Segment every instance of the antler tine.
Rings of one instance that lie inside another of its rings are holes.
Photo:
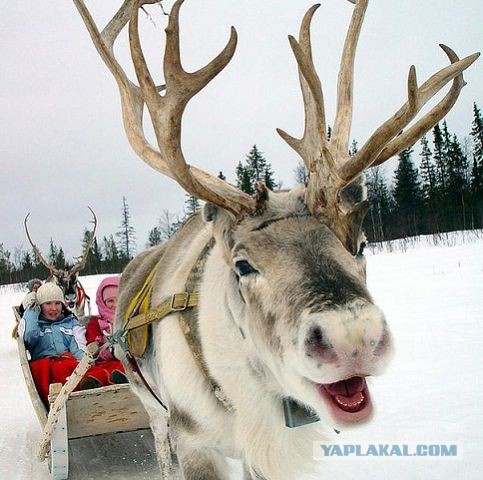
[[[94,242],[97,225],[97,217],[94,212],[89,205],[88,208],[92,214],[93,218],[92,222],[94,225],[92,232],[91,232],[89,240],[85,248],[81,258],[71,269],[69,269],[68,275],[69,277],[77,272],[82,270],[85,266],[90,250],[90,249]]]
[[[204,87],[219,73],[226,67],[235,52],[237,40],[236,30],[232,27],[230,38],[223,51],[207,65],[196,72],[186,73],[181,64],[179,44],[179,11],[184,0],[177,0],[172,8],[166,33],[166,46],[164,60],[164,69],[166,85],[166,92],[163,97],[159,96],[149,71],[141,48],[138,30],[138,9],[133,9],[129,26],[131,53],[142,94],[148,108],[154,128],[163,163],[167,164],[171,176],[187,191],[196,197],[223,207],[238,216],[254,209],[254,200],[246,194],[231,187],[227,188],[224,182],[211,179],[208,174],[200,175],[187,164],[182,151],[181,142],[181,134],[182,114],[189,100]],[[217,188],[212,188],[214,182]]]
[[[354,65],[356,49],[362,25],[368,4],[368,0],[349,0],[355,6],[345,41],[340,66],[338,80],[336,117],[334,122],[334,126],[331,139],[331,143],[335,151],[347,152],[349,148],[349,142],[352,119],[353,103],[353,87]]]
[[[341,167],[339,174],[341,178],[347,184],[372,164],[379,155],[384,147],[405,127],[411,122],[426,103],[449,82],[455,79],[479,57],[479,52],[460,60],[455,61],[432,76],[420,87],[417,86],[415,70],[412,66],[408,78],[408,101],[388,120],[381,125],[354,157]],[[411,135],[404,138],[402,144],[411,139],[417,139]],[[420,128],[428,120],[423,118],[420,124],[414,127]],[[458,94],[463,85],[452,91]]]
[[[255,201],[248,195],[222,180],[186,163],[181,148],[181,116],[188,101],[228,64],[236,48],[236,31],[232,28],[230,40],[222,52],[204,68],[189,74],[182,69],[179,54],[179,10],[184,0],[177,0],[173,6],[166,31],[165,72],[166,86],[155,86],[146,64],[140,44],[138,32],[138,10],[143,4],[157,3],[153,0],[126,0],[101,35],[82,0],[74,0],[94,43],[101,57],[115,78],[120,92],[125,132],[134,151],[151,167],[175,180],[189,193],[203,200],[217,204],[238,216],[255,209]],[[113,44],[119,33],[128,21],[132,57],[140,87],[130,81],[114,57]],[[146,102],[154,127],[159,150],[152,146],[145,138],[143,127],[143,109]],[[162,90],[166,90],[163,98],[157,93]]]
[[[316,160],[316,152],[320,152],[327,142],[326,123],[322,88],[313,63],[310,33],[310,25],[315,12],[320,6],[320,4],[314,4],[306,13],[301,24],[298,43],[292,36],[288,37],[293,52],[299,67],[299,77],[303,99],[305,115],[305,124],[303,137],[299,139],[294,138],[281,129],[276,129],[280,135],[301,157],[309,170],[312,162]]]
[[[27,227],[27,221],[30,214],[30,211],[26,216],[24,220],[24,226],[25,230],[28,240],[32,247],[32,248],[42,264],[49,270],[51,274],[58,275],[61,271],[59,270],[53,265],[46,260],[37,246],[33,242]]]
[[[446,116],[456,102],[462,89],[466,85],[462,72],[453,79],[453,83],[450,89],[443,99],[422,118],[407,130],[399,135],[388,143],[381,152],[371,166],[375,166],[379,165],[415,143],[420,138]],[[440,46],[450,59],[451,63],[455,63],[460,60],[456,53],[448,46],[440,44]]]

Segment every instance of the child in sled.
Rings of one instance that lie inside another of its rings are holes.
[[[33,378],[40,396],[46,406],[50,405],[48,400],[49,384],[54,383],[65,383],[83,356],[86,345],[85,329],[78,321],[73,314],[66,309],[62,289],[53,283],[46,283],[37,290],[35,300],[24,313],[19,325],[19,333],[22,337],[31,355],[30,367]],[[85,374],[75,390],[94,388],[108,384],[108,373],[102,367],[92,366]]]
[[[101,346],[105,344],[107,340],[106,335],[113,334],[113,324],[117,302],[119,283],[119,276],[111,276],[103,279],[98,288],[96,294],[96,302],[99,312],[99,316],[93,316],[87,325],[86,330],[87,343],[96,342]],[[112,349],[108,348],[103,350],[99,355],[96,364],[109,372],[109,381],[112,383],[127,383],[127,378],[124,373],[124,369],[120,361],[114,357]]]

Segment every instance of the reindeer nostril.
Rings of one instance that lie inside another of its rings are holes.
[[[384,354],[388,347],[390,342],[390,335],[387,326],[384,326],[384,329],[381,336],[379,341],[375,347],[374,351],[374,355],[379,356]],[[372,341],[371,344],[372,346]]]
[[[305,343],[306,348],[306,352],[309,357],[316,357],[326,362],[330,362],[335,361],[337,356],[333,349],[333,346],[324,333],[323,329],[318,326],[314,326],[310,328]]]

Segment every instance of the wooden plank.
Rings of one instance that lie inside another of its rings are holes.
[[[17,346],[20,363],[25,382],[30,398],[36,414],[42,427],[43,428],[47,420],[47,416],[48,412],[39,395],[32,377],[28,360],[27,351],[22,337],[18,336],[16,340],[17,342]],[[18,312],[17,307],[13,307],[17,322],[21,320]]]
[[[68,432],[69,439],[118,432],[127,432],[142,429],[149,429],[149,418],[144,408],[138,398],[131,390],[128,384],[122,384],[74,392],[70,396],[67,402],[67,410]]]

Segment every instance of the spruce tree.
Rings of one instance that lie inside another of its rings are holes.
[[[124,259],[129,260],[134,256],[135,250],[135,231],[131,223],[131,217],[128,204],[127,203],[126,197],[123,196],[122,205],[121,224],[118,231],[116,235],[118,238],[118,249],[120,254]]]
[[[243,166],[241,162],[239,162],[236,169],[236,183],[238,188],[244,192],[251,195],[255,192],[254,188],[252,185],[251,174],[248,167]]]
[[[435,166],[432,160],[432,153],[426,136],[421,137],[421,151],[420,155],[422,159],[420,165],[420,171],[422,182],[422,195],[425,208],[424,214],[425,216],[425,228],[424,233],[434,232],[439,230],[437,203],[437,193],[436,170]]]
[[[56,258],[58,254],[58,249],[54,243],[52,238],[50,238],[49,246],[48,261],[51,263],[49,264],[55,265]]]
[[[410,235],[417,235],[420,231],[419,224],[421,200],[421,190],[417,167],[414,166],[411,156],[413,149],[410,147],[400,152],[398,166],[395,172],[394,181],[393,197],[394,197],[396,213],[399,219],[399,234],[403,236]]]
[[[443,134],[439,125],[440,124],[436,124],[433,129],[433,156],[436,168],[436,186],[440,193],[445,193],[446,173],[446,158],[444,146]]]
[[[473,104],[473,116],[472,129],[470,134],[473,140],[472,156],[473,155],[471,174],[471,188],[475,204],[483,202],[483,119],[479,109],[476,103]]]
[[[148,242],[147,247],[152,247],[158,245],[163,242],[160,229],[157,227],[155,227],[149,231],[148,238]]]
[[[369,240],[377,242],[386,240],[390,238],[391,206],[391,199],[388,187],[384,175],[383,170],[381,166],[371,168],[367,173],[366,178],[367,195],[371,206],[370,211],[365,220],[364,227]]]
[[[274,174],[271,165],[265,158],[256,145],[254,145],[246,157],[244,165],[239,161],[236,171],[236,179],[237,187],[246,193],[251,195],[255,193],[255,186],[257,182],[262,181],[269,189],[273,189],[277,186],[274,178]]]
[[[201,208],[199,199],[190,194],[186,194],[185,207],[185,216],[189,216],[193,214],[199,210]]]

